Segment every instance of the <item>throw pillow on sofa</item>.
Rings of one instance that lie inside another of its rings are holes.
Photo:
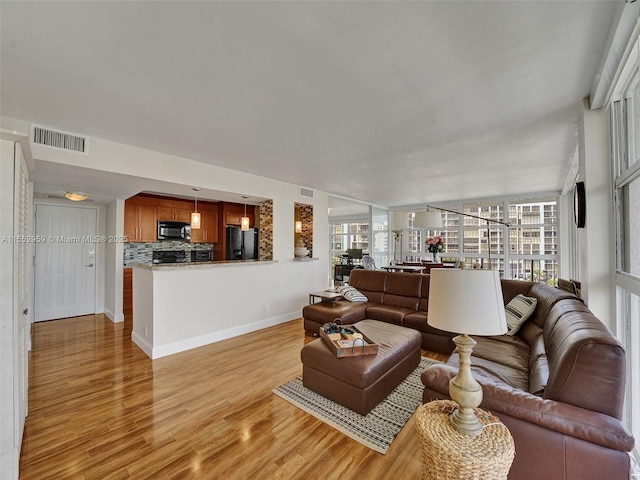
[[[507,335],[513,336],[533,313],[537,304],[537,299],[534,297],[527,297],[521,294],[519,294],[509,302],[505,308],[507,327]]]
[[[353,287],[345,285],[336,288],[337,293],[341,294],[346,300],[353,302],[365,302],[369,299],[363,294]]]

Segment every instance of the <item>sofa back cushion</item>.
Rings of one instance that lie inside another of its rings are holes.
[[[349,284],[366,296],[370,302],[381,303],[385,287],[386,279],[388,274],[384,271],[375,271],[360,269],[353,269],[350,273],[350,279]]]
[[[527,281],[511,280],[506,280],[502,279],[501,282],[504,304],[507,305],[516,295],[521,294],[527,296],[531,286],[535,283]]]
[[[430,274],[422,274],[422,280],[420,297],[418,306],[418,310],[424,312],[428,312],[429,287],[430,283]]]
[[[545,323],[549,315],[549,313],[556,303],[562,300],[569,299],[577,300],[575,296],[565,291],[544,284],[534,283],[530,288],[528,296],[532,296],[537,298],[537,306],[530,319],[533,322],[543,329],[545,328]]]
[[[574,297],[573,299],[561,300],[551,308],[543,331],[544,342],[549,368],[549,376],[543,398],[555,400],[605,414],[620,419],[624,400],[625,380],[625,352],[623,347],[602,322],[601,323],[583,303]]]
[[[417,310],[421,291],[422,279],[422,275],[413,273],[388,273],[386,281],[382,303],[386,305],[407,308],[413,310]]]

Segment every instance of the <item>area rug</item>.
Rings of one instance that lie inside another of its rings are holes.
[[[274,393],[301,409],[335,428],[351,438],[379,453],[385,454],[394,439],[420,404],[422,400],[423,385],[420,379],[420,375],[428,366],[442,362],[422,357],[420,364],[403,382],[369,413],[364,416],[350,410],[304,387],[302,383],[302,378],[298,377],[274,389]]]

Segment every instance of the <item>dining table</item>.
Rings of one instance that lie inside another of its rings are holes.
[[[416,273],[423,273],[426,268],[425,266],[411,265],[390,265],[386,266],[380,267],[390,272],[395,272]]]

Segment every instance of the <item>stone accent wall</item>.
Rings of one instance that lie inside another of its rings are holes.
[[[262,202],[258,205],[259,215],[259,260],[273,260],[273,200],[270,199]]]
[[[295,203],[295,220],[300,220],[302,223],[302,233],[298,234],[295,234],[296,238],[296,242],[293,246],[297,246],[297,242],[298,238],[301,239],[305,247],[309,249],[310,253],[310,256],[313,256],[313,205]]]

